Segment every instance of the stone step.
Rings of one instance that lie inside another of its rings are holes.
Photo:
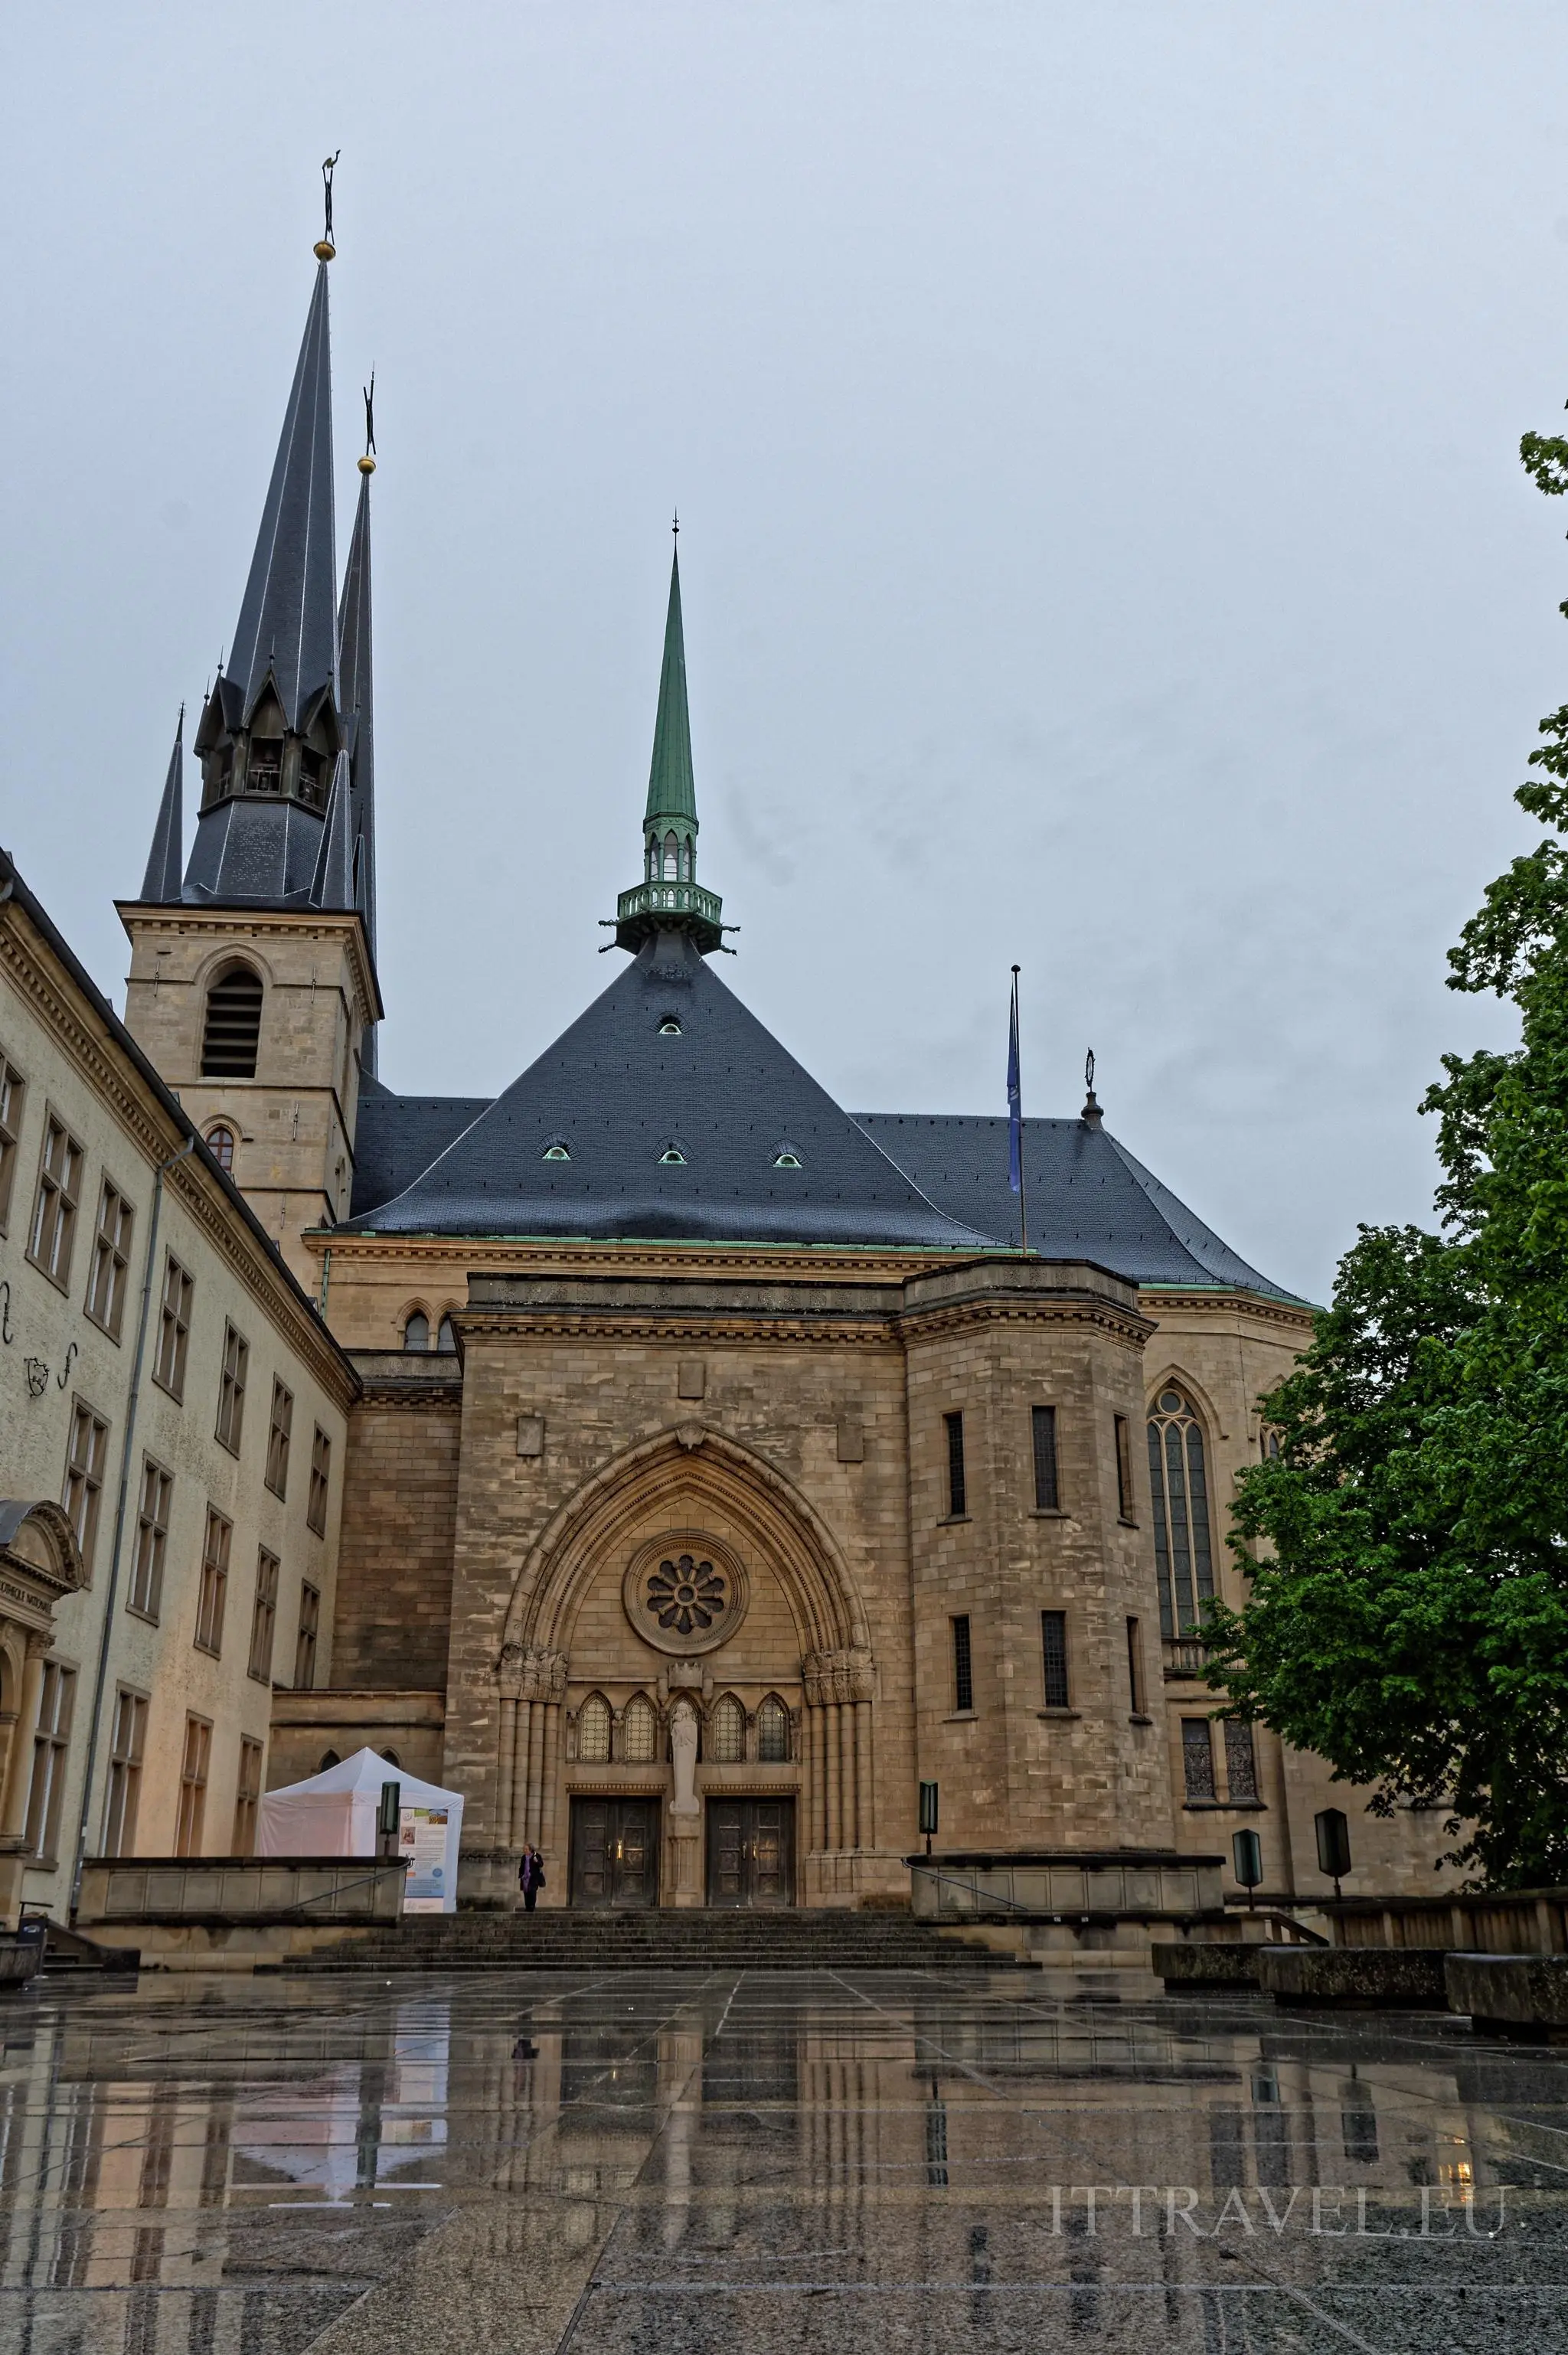
[[[1015,1961],[977,1944],[944,1937],[905,1916],[888,1919],[839,1912],[713,1913],[655,1909],[622,1913],[586,1913],[558,1908],[545,1913],[480,1913],[412,1917],[392,1931],[317,1950],[288,1967],[309,1970],[539,1968],[590,1970],[623,1967],[735,1969],[929,1968]]]

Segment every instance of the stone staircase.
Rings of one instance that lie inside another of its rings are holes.
[[[934,1969],[1017,1966],[1016,1957],[997,1955],[979,1943],[946,1936],[904,1914],[794,1909],[759,1912],[651,1909],[630,1912],[578,1912],[559,1908],[532,1914],[476,1912],[405,1917],[396,1927],[348,1938],[283,1965],[291,1972],[522,1969],[590,1973],[610,1969],[929,1971]]]

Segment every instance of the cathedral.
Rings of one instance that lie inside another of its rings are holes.
[[[672,565],[641,839],[628,781],[626,880],[613,922],[620,970],[558,1039],[518,1039],[520,1074],[494,1099],[396,1093],[378,1075],[377,1039],[403,980],[378,967],[370,451],[341,578],[336,558],[328,289],[333,250],[324,242],[237,630],[193,735],[200,802],[187,847],[183,743],[176,741],[140,895],[119,908],[133,950],[125,1024],[315,1308],[354,1376],[315,1675],[272,1686],[266,1784],[290,1783],[364,1745],[464,1795],[464,1902],[511,1904],[525,1846],[543,1852],[546,1905],[849,1907],[908,1902],[924,1785],[939,1858],[1220,1858],[1231,1890],[1232,1833],[1262,1835],[1264,1897],[1286,1902],[1326,1893],[1312,1846],[1314,1809],[1349,1804],[1362,1887],[1422,1883],[1431,1843],[1421,1819],[1381,1821],[1264,1729],[1223,1722],[1204,1678],[1204,1608],[1243,1590],[1225,1541],[1234,1476],[1270,1444],[1256,1405],[1309,1337],[1311,1309],[1246,1263],[1115,1139],[1098,1106],[1023,1124],[1029,1249],[1021,1250],[1006,1119],[842,1110],[720,975],[723,903],[702,868],[678,564]]]

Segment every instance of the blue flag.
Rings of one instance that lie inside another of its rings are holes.
[[[1021,1092],[1018,986],[1016,976],[1013,983],[1010,1012],[1007,1087],[1008,1109],[1009,1188],[1016,1194],[1021,1194],[1022,1181]]]

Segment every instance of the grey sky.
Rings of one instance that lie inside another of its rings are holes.
[[[234,621],[309,291],[322,155],[341,146],[333,293],[342,549],[354,490],[360,378],[379,368],[375,544],[384,1076],[402,1089],[498,1090],[610,979],[596,922],[636,874],[674,505],[678,502],[704,874],[743,930],[724,976],[848,1107],[1001,1112],[1008,963],[1023,964],[1027,1109],[1073,1113],[1090,1043],[1113,1131],[1270,1275],[1322,1296],[1356,1220],[1428,1216],[1432,1138],[1413,1108],[1443,1050],[1505,1038],[1503,1011],[1444,991],[1444,952],[1493,871],[1533,837],[1509,803],[1541,714],[1564,697],[1568,518],[1530,489],[1513,454],[1523,427],[1554,430],[1568,388],[1568,17],[1559,5],[932,4],[654,5],[89,7],[67,4],[9,15],[0,218],[9,296],[3,391],[0,838],[117,999],[126,954],[109,900],[138,884],[178,702],[197,702]]]

